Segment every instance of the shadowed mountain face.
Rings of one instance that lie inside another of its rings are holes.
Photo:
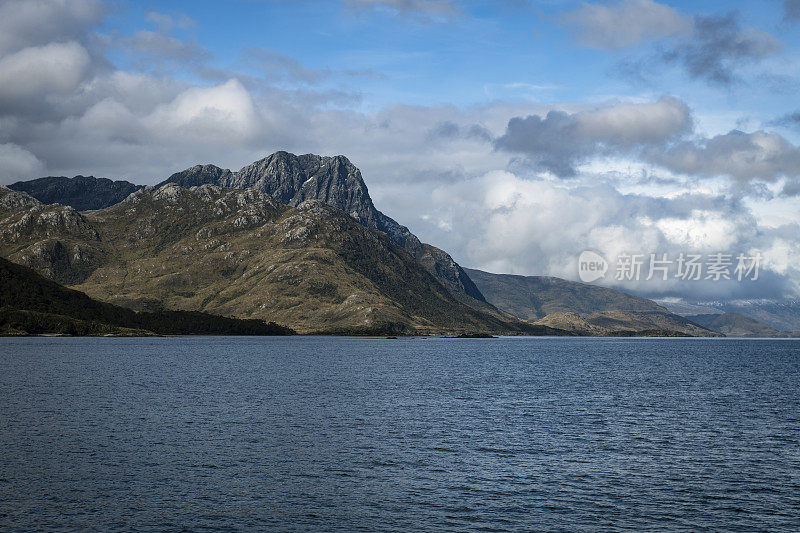
[[[296,207],[306,200],[320,200],[347,213],[366,227],[386,233],[390,239],[408,252],[456,296],[469,303],[466,297],[485,303],[484,296],[460,266],[445,252],[433,246],[423,243],[406,228],[376,209],[359,170],[344,156],[326,157],[309,154],[300,156],[280,151],[235,172],[210,165],[198,165],[172,175],[158,186],[173,183],[186,187],[208,184],[229,188],[253,188],[271,195],[280,203]]]
[[[0,187],[0,255],[102,301],[142,311],[181,310],[283,323],[304,332],[434,332],[559,333],[547,327],[479,311],[460,302],[423,267],[384,234],[369,229],[341,211],[318,200],[307,200],[295,208],[278,203],[270,196],[252,188],[240,190],[207,185],[185,189],[172,183],[155,190],[151,186],[136,192],[122,202],[104,210],[82,213],[64,205],[43,205],[26,194]]]
[[[40,275],[33,270],[0,257],[0,300],[3,304],[0,308],[0,335],[58,334],[73,335],[103,335],[182,334],[284,335],[294,333],[287,328],[257,320],[240,320],[195,312],[177,311],[165,311],[137,313],[129,309],[94,300],[81,292],[66,288]]]
[[[97,178],[90,176],[77,176],[73,178],[61,177],[47,177],[11,184],[8,188],[25,192],[45,204],[57,203],[71,207],[79,211],[102,209],[120,202],[129,195],[143,187],[126,181],[114,181],[104,178]]]

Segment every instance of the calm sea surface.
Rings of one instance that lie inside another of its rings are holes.
[[[600,339],[518,338],[491,340],[425,339],[184,337],[144,339],[0,339],[0,530],[343,530],[501,531],[506,530],[749,530],[800,531],[800,342],[787,340]]]

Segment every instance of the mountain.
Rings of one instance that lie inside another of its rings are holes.
[[[294,333],[287,328],[257,320],[240,320],[201,313],[181,311],[138,312],[92,299],[82,292],[65,288],[30,269],[0,257],[0,301],[4,302],[0,310],[0,335],[53,334],[80,335],[110,335],[181,334],[284,335]]]
[[[473,269],[465,269],[489,302],[502,310],[525,319],[534,321],[552,313],[570,312],[582,315],[603,311],[668,312],[665,308],[650,300],[629,295],[620,291],[583,283],[573,282],[554,277],[495,274]]]
[[[670,301],[659,302],[672,312],[686,317],[709,314],[734,313],[755,320],[779,331],[786,332],[795,332],[800,331],[800,300],[744,300],[701,302]]]
[[[671,334],[678,333],[696,336],[714,336],[712,332],[670,312],[653,301],[637,297],[612,289],[550,277],[495,274],[473,269],[465,270],[492,305],[503,311],[538,324],[586,335],[608,335],[623,332],[635,332],[651,334]]]
[[[368,228],[386,233],[393,242],[403,248],[432,274],[449,290],[464,302],[485,310],[487,306],[481,306],[471,301],[485,302],[485,298],[462,268],[445,252],[431,245],[423,243],[405,227],[376,209],[360,172],[345,156],[326,157],[310,154],[296,155],[280,151],[233,172],[211,165],[198,165],[174,174],[156,187],[171,183],[186,187],[209,184],[227,188],[254,188],[270,195],[282,204],[297,206],[308,200],[320,200],[345,212]]]
[[[105,178],[97,178],[90,176],[77,176],[73,178],[61,177],[47,177],[26,181],[17,182],[8,186],[12,190],[25,192],[45,204],[59,203],[63,205],[70,206],[79,211],[102,209],[120,202],[129,195],[143,187],[126,181],[115,181]]]
[[[150,311],[169,310],[201,311],[226,316],[280,322],[302,332],[454,332],[556,334],[561,332],[542,326],[527,324],[509,316],[476,310],[459,301],[419,263],[384,234],[367,228],[347,214],[318,200],[307,200],[295,207],[280,204],[270,196],[254,189],[224,189],[210,184],[188,189],[169,183],[157,189],[149,187],[137,191],[122,202],[103,210],[81,213],[68,206],[42,204],[25,194],[0,187],[0,255],[97,299],[133,309]]]
[[[731,337],[786,337],[790,336],[788,333],[782,332],[751,318],[735,313],[725,313],[721,314],[708,314],[689,316],[688,319],[704,327]]]
[[[648,336],[715,336],[704,328],[699,326],[680,316],[668,313],[643,311],[639,312],[613,310],[597,312],[582,316],[575,313],[565,312],[557,312],[549,314],[535,323],[574,332],[581,335],[594,336],[616,336],[625,335]]]

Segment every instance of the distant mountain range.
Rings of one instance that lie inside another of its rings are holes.
[[[800,332],[800,300],[771,301],[767,300],[735,300],[728,302],[723,301],[705,302],[683,302],[665,301],[661,303],[664,307],[677,314],[688,317],[706,314],[716,314],[731,313],[745,316],[763,323],[777,330],[785,332]]]
[[[533,322],[586,335],[607,335],[622,331],[645,331],[655,334],[672,334],[679,333],[695,336],[713,336],[716,331],[693,323],[688,319],[674,314],[652,301],[607,288],[565,280],[553,277],[494,274],[472,269],[465,269],[469,276],[473,279],[488,301],[499,309]]]
[[[307,333],[466,333],[618,335],[625,334],[714,336],[718,331],[677,315],[654,302],[609,289],[552,278],[502,275],[461,268],[446,252],[422,242],[407,229],[375,208],[359,170],[343,156],[326,157],[278,152],[234,172],[211,165],[195,166],[173,175],[154,188],[90,177],[44,178],[0,188],[0,255],[30,268],[52,280],[80,290],[98,300],[141,312],[179,310],[277,322]]]
[[[723,313],[721,314],[713,314],[697,315],[686,317],[693,322],[712,330],[717,331],[727,336],[744,337],[790,337],[789,333],[779,331],[769,326],[751,318],[735,313]]]

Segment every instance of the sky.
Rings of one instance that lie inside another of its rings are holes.
[[[0,0],[0,184],[49,175],[92,175],[152,185],[191,165],[210,163],[235,170],[277,150],[346,156],[361,170],[377,208],[406,225],[423,240],[446,250],[462,265],[496,272],[578,279],[578,255],[589,249],[611,262],[609,276],[596,282],[652,297],[699,301],[800,298],[800,21],[800,0],[660,2],[649,0],[582,2],[563,0],[242,0],[238,1]],[[684,254],[760,257],[758,280],[661,278],[618,281],[613,274],[619,256],[642,255],[647,263],[652,254],[675,259]]]

